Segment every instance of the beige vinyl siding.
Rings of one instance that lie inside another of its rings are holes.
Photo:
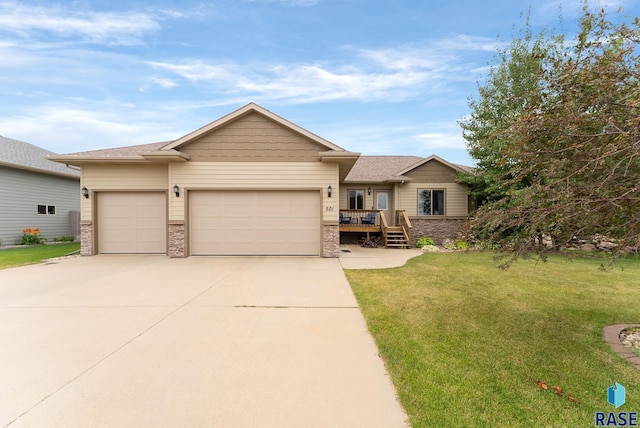
[[[180,151],[191,156],[191,161],[222,162],[284,162],[318,162],[318,152],[327,150],[327,148],[258,113],[253,112],[239,118],[221,127],[206,134],[194,141],[181,147]]]
[[[406,176],[411,178],[416,182],[441,183],[455,183],[458,172],[450,167],[436,160],[430,160],[422,165],[404,174]]]
[[[390,197],[389,201],[393,209],[395,209],[394,186],[393,184],[379,184],[365,183],[361,184],[355,183],[342,183],[340,189],[340,209],[349,209],[349,203],[348,190],[364,190],[364,209],[375,209],[375,190],[388,190],[390,193]],[[367,193],[369,188],[371,188],[371,195]]]
[[[340,190],[338,180],[338,165],[334,163],[310,162],[272,162],[268,163],[248,162],[188,162],[171,165],[170,180],[171,185],[176,184],[183,190],[230,190],[234,189],[243,190],[265,190],[269,189],[278,190],[300,189],[315,190],[321,190],[323,197],[323,222],[338,222],[338,195]],[[171,221],[181,221],[185,219],[185,201],[183,192],[178,199],[172,192],[170,200],[170,212],[169,217]],[[327,188],[331,184],[333,191],[332,199],[327,197]]]
[[[90,192],[101,191],[128,190],[126,191],[143,190],[165,190],[169,188],[168,173],[168,164],[86,164],[82,168],[82,186],[86,187]],[[92,207],[93,197],[88,199],[81,197],[81,219],[84,221],[92,221]]]
[[[445,217],[466,217],[468,214],[468,198],[465,186],[457,183],[410,183],[398,186],[398,197],[399,205],[397,209],[404,209],[409,216],[418,216],[418,189],[445,190]]]

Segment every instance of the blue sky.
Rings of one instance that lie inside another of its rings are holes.
[[[579,0],[495,1],[459,0],[295,0],[131,1],[109,0],[60,1],[0,0],[0,135],[25,141],[58,153],[63,153],[173,140],[252,101],[342,147],[368,155],[385,154],[427,156],[435,154],[455,163],[471,165],[457,121],[469,113],[467,97],[477,95],[477,83],[486,74],[488,64],[495,62],[496,47],[506,44],[523,25],[522,14],[529,12],[534,28],[548,27],[573,35],[582,4]],[[640,5],[634,0],[608,0],[593,4],[613,12],[620,6],[624,15],[640,16]]]

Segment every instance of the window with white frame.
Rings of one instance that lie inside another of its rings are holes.
[[[445,190],[425,189],[418,189],[418,215],[420,216],[445,215],[444,200],[445,200],[444,196]]]
[[[37,214],[40,215],[55,215],[56,213],[56,207],[57,206],[53,205],[37,204]]]
[[[349,202],[349,209],[364,209],[364,190],[348,190]]]

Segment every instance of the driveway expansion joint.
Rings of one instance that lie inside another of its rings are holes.
[[[359,306],[315,306],[293,305],[235,305],[234,308],[255,308],[278,309],[359,309]]]

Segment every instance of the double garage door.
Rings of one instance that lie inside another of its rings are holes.
[[[321,234],[321,197],[319,191],[189,191],[189,246],[191,255],[319,255]],[[98,252],[105,254],[167,254],[167,201],[165,192],[102,192],[97,195],[97,212]]]
[[[319,255],[321,234],[320,209],[321,196],[319,191],[190,191],[189,196],[189,220],[190,251],[192,255]]]

